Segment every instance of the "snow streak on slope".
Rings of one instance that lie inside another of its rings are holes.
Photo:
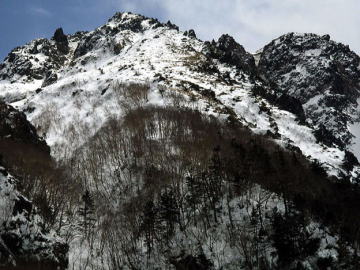
[[[317,143],[311,128],[300,125],[294,115],[271,105],[264,99],[255,96],[252,92],[253,87],[262,83],[250,78],[248,74],[238,68],[226,65],[208,57],[203,53],[204,42],[178,31],[173,24],[161,24],[155,20],[128,13],[115,15],[108,23],[92,32],[77,34],[69,37],[69,53],[65,55],[58,68],[55,63],[48,69],[58,77],[51,85],[41,87],[45,78],[20,75],[15,72],[11,78],[5,78],[0,83],[0,95],[19,109],[25,111],[29,119],[46,138],[48,144],[52,147],[53,155],[60,159],[70,154],[97,131],[109,117],[119,117],[122,113],[121,99],[116,87],[118,83],[139,82],[152,84],[153,98],[148,102],[163,103],[160,91],[164,86],[170,91],[176,91],[187,97],[192,97],[200,110],[224,119],[230,115],[258,134],[270,134],[282,145],[286,147],[290,145],[297,147],[309,158],[316,159],[326,167],[330,175],[338,176],[343,172],[342,166],[344,155],[344,151]],[[30,69],[37,68],[52,59],[40,53],[34,55],[29,52],[40,41],[35,41],[13,52],[21,58],[28,57],[38,58]],[[7,72],[13,64],[7,59],[4,64]],[[51,39],[49,47],[56,47],[55,41]],[[216,71],[208,71],[209,66],[213,66]],[[187,106],[192,106],[190,99]]]

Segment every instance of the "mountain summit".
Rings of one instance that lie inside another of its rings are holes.
[[[328,36],[289,33],[264,46],[256,67],[254,57],[249,53],[229,35],[224,35],[216,42],[203,42],[187,32],[183,33],[172,22],[162,23],[155,19],[129,13],[117,13],[104,25],[91,32],[81,32],[66,36],[59,28],[51,40],[40,39],[13,50],[1,65],[0,70],[2,99],[27,113],[29,120],[37,126],[42,126],[40,132],[45,133],[52,150],[69,145],[61,134],[74,125],[79,114],[85,116],[80,125],[86,123],[92,126],[92,132],[96,131],[106,119],[105,112],[108,107],[113,114],[121,113],[114,109],[112,87],[115,82],[142,81],[170,87],[177,91],[186,91],[205,103],[208,111],[225,117],[232,116],[256,133],[273,135],[281,144],[296,147],[305,155],[317,160],[333,175],[340,177],[357,175],[359,170],[356,160],[349,171],[344,170],[343,166],[349,153],[358,154],[352,151],[358,143],[356,126],[358,121],[356,100],[359,94],[359,57],[346,46],[330,40]],[[54,126],[54,121],[50,121],[47,127],[39,123],[49,109],[57,116],[60,129]],[[71,148],[81,145],[82,141],[74,141]]]

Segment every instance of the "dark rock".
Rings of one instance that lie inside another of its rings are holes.
[[[334,145],[336,145],[342,148],[344,145],[341,140],[337,139],[330,130],[327,129],[324,125],[320,124],[318,128],[314,131],[314,135],[317,140],[317,142],[321,142],[330,147],[334,147]]]
[[[314,126],[318,126],[315,135],[318,140],[329,146],[334,144],[343,147],[351,142],[351,134],[347,127],[352,115],[357,114],[357,100],[360,96],[360,57],[346,46],[331,40],[329,35],[320,36],[313,34],[303,34],[289,33],[271,42],[263,48],[258,66],[258,73],[272,91],[272,95],[279,98],[284,94],[296,99],[302,104],[306,120]],[[302,113],[297,101],[294,108],[290,106],[281,107],[298,115]]]
[[[0,168],[0,173],[5,176],[9,175],[8,174],[8,173],[5,168],[1,167]],[[0,153],[0,165],[3,164],[3,157]]]
[[[38,136],[34,127],[27,120],[25,114],[18,111],[9,105],[7,105],[3,102],[0,101],[0,138],[6,138],[18,141],[29,144],[34,145],[46,153],[50,153],[50,150],[45,141]]]
[[[46,76],[42,85],[42,87],[45,87],[52,84],[56,82],[58,78],[57,74],[50,71],[46,74]]]
[[[96,45],[98,41],[101,37],[101,33],[96,31],[91,34],[87,35],[85,38],[80,41],[74,53],[74,58],[77,58],[82,56],[86,54],[93,49]]]
[[[61,28],[57,28],[55,32],[53,37],[53,41],[54,39],[56,43],[58,49],[61,53],[66,54],[69,52],[68,40],[67,36],[63,33],[63,29]]]
[[[25,210],[28,216],[31,212],[32,208],[32,203],[24,197],[21,195],[19,195],[15,202],[13,210],[13,215],[15,216],[18,214],[24,213]]]
[[[204,48],[203,53],[208,56],[212,58],[218,59],[220,62],[229,64],[230,65],[235,66],[240,69],[249,74],[256,74],[256,70],[255,61],[254,57],[250,54],[246,52],[244,48],[234,40],[234,38],[228,35],[222,35],[217,42],[213,41],[204,43]]]
[[[358,160],[355,155],[351,152],[347,150],[345,150],[345,153],[343,165],[344,169],[348,170],[346,171],[351,171],[354,167],[360,165]]]
[[[188,30],[190,31],[186,31],[185,30],[184,35],[192,38],[197,38],[195,31],[192,29]]]
[[[170,28],[171,29],[173,29],[179,31],[179,27],[176,25],[172,23],[171,22],[170,20],[164,25]]]
[[[26,119],[25,115],[19,112],[12,107],[0,101],[0,161],[1,165],[0,170],[0,197],[3,203],[0,206],[1,213],[7,213],[0,225],[0,269],[34,269],[65,270],[68,264],[68,245],[44,231],[42,228],[42,217],[38,214],[39,210],[18,190],[22,188],[22,182],[10,175],[8,171],[14,175],[18,172],[17,168],[23,165],[24,160],[11,159],[21,149],[30,150],[29,157],[23,157],[25,160],[30,157],[39,158],[44,162],[48,159],[51,159],[49,148],[44,141],[37,136],[35,129]],[[27,174],[27,178],[31,176]]]
[[[302,124],[303,122],[304,124],[306,117],[305,118],[305,113],[304,111],[301,103],[297,98],[290,96],[286,94],[282,94],[276,101],[276,103],[279,107],[281,109],[286,110],[296,115]]]
[[[327,41],[330,41],[330,35],[326,34],[327,35],[323,35],[322,38]]]
[[[193,38],[197,38],[195,31],[192,29],[190,29],[188,33],[188,36]]]
[[[205,89],[201,91],[201,94],[206,97],[207,97],[212,100],[215,100],[216,98],[215,92],[211,90],[207,89]]]
[[[108,89],[109,88],[106,88],[101,91],[101,95],[104,95]]]
[[[14,62],[14,61],[16,57],[16,55],[12,52],[10,53],[9,53],[8,57],[4,60],[6,60],[11,63]]]
[[[55,32],[53,38],[56,42],[61,43],[68,43],[68,41],[67,37],[64,33],[62,28],[57,28]]]

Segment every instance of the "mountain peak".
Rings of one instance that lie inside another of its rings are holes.
[[[265,79],[274,86],[278,94],[284,93],[300,101],[303,105],[307,117],[318,129],[321,134],[332,134],[331,138],[321,135],[323,142],[329,145],[335,144],[342,147],[348,144],[352,137],[347,127],[351,122],[351,115],[358,114],[358,105],[356,101],[360,96],[360,57],[347,46],[331,40],[329,35],[320,35],[309,33],[288,33],[274,40],[264,47],[259,63],[259,69]],[[327,131],[323,132],[325,126]]]
[[[209,42],[205,42],[204,52],[211,57],[219,60],[220,62],[235,66],[239,68],[249,74],[255,74],[255,60],[253,56],[245,50],[243,46],[236,42],[234,38],[227,34],[223,34],[216,43],[215,41]]]
[[[117,12],[108,20],[107,24],[102,27],[110,27],[114,29],[125,30],[129,30],[135,32],[142,32],[146,30],[151,28],[166,27],[173,29],[179,30],[179,27],[169,21],[166,23],[161,23],[156,19],[144,16],[140,14],[136,14],[129,12]]]

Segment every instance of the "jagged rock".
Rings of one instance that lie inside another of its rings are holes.
[[[190,29],[188,33],[188,36],[193,38],[197,38],[195,31],[192,29]]]
[[[58,46],[66,46],[62,43],[53,43],[46,39],[37,39],[27,45],[13,49],[5,59],[0,70],[0,79],[7,79],[18,75],[27,81],[36,80],[40,80],[44,78],[46,74],[50,71],[56,70],[61,67],[66,59],[64,54]]]
[[[319,127],[315,134],[319,140],[328,145],[336,144],[342,146],[349,144],[352,137],[347,127],[352,116],[357,114],[357,100],[360,96],[360,58],[345,45],[331,41],[329,35],[320,36],[313,34],[303,34],[289,33],[278,38],[264,47],[259,63],[259,72],[264,79],[278,91],[278,96],[284,93],[302,102],[306,118],[314,125]],[[326,126],[326,133],[322,128]]]
[[[344,161],[343,165],[344,167],[347,171],[351,171],[354,167],[355,166],[359,165],[359,161],[358,160],[353,153],[347,150],[345,150],[345,154]]]
[[[58,78],[56,73],[51,72],[53,71],[48,71],[41,87],[45,87],[52,84],[56,82]]]
[[[58,50],[64,54],[67,54],[69,51],[69,45],[67,36],[63,33],[63,29],[61,28],[57,28],[55,32],[53,38],[53,39],[56,43]]]
[[[190,31],[186,31],[185,30],[184,35],[192,38],[197,38],[195,31],[192,29],[188,30]]]
[[[95,34],[90,34],[83,40],[79,43],[74,53],[74,58],[76,58],[80,57],[84,55],[88,52],[92,50],[94,46],[98,39],[100,39],[100,36]]]
[[[68,43],[68,41],[67,37],[64,33],[62,28],[57,28],[55,32],[53,38],[56,41],[54,42],[61,43]]]
[[[218,59],[221,62],[226,63],[230,65],[235,66],[240,69],[249,74],[255,74],[256,72],[255,60],[253,56],[245,51],[243,47],[234,40],[234,38],[228,35],[222,35],[217,42],[213,41],[214,42],[205,42],[205,47],[203,51],[205,54],[212,58]]]
[[[38,136],[34,127],[27,120],[25,114],[18,111],[11,106],[4,103],[5,102],[0,101],[0,138],[5,138],[30,144],[35,145],[40,149],[46,153],[50,153],[50,149],[44,140],[39,137]]]
[[[355,117],[345,113],[350,108],[355,108],[356,94],[352,73],[357,74],[353,69],[358,63],[346,46],[340,48],[349,59],[340,55],[336,46],[327,46],[326,43],[334,43],[326,36],[318,37],[320,43],[303,41],[309,45],[296,44],[295,40],[303,38],[295,34],[280,39],[257,54],[260,58],[258,73],[254,57],[245,51],[243,47],[228,35],[223,35],[218,41],[206,42],[193,38],[184,38],[184,34],[193,36],[191,31],[184,33],[171,30],[178,28],[170,22],[161,24],[158,20],[131,13],[117,13],[104,25],[90,32],[79,32],[73,35],[67,35],[68,42],[76,48],[65,55],[58,50],[55,40],[40,39],[13,50],[1,66],[0,78],[4,79],[5,90],[1,96],[5,101],[14,102],[22,100],[20,108],[35,121],[44,111],[45,98],[53,97],[54,110],[58,111],[62,118],[66,118],[60,104],[67,94],[78,93],[76,97],[83,98],[84,93],[78,91],[78,85],[66,82],[69,75],[74,76],[73,80],[88,88],[86,92],[91,95],[93,86],[98,85],[97,94],[112,80],[127,81],[132,74],[136,74],[136,79],[158,82],[162,85],[182,89],[186,82],[193,82],[197,87],[188,88],[186,94],[200,94],[200,98],[212,103],[208,109],[224,112],[234,111],[235,120],[255,131],[264,134],[270,132],[277,134],[278,138],[300,148],[309,157],[323,159],[321,164],[330,162],[332,168],[340,168],[343,153],[336,153],[325,147],[323,142],[318,143],[311,132],[319,128],[320,140],[323,133],[319,127],[322,122],[326,128],[341,145],[348,147],[352,137],[347,128],[347,124],[355,122]],[[321,61],[330,60],[331,76],[319,75],[324,84],[334,85],[332,94],[311,103],[307,93],[313,92],[312,80],[317,78],[301,81],[295,72],[303,63],[309,63],[319,70],[323,69]],[[276,74],[289,71],[289,78],[295,82],[280,86],[276,78],[267,76],[261,68],[266,67],[266,56],[269,56],[269,66]],[[294,119],[292,115],[284,112],[279,112],[279,108],[296,114],[301,123],[290,123],[296,127],[289,133],[283,126],[276,129],[276,125],[284,125],[283,116],[290,121]],[[306,125],[305,130],[307,142],[300,147],[297,140],[299,130],[304,121],[304,112]],[[32,89],[28,83],[40,79],[44,81],[43,93],[36,95],[39,84],[35,83]],[[86,111],[87,106],[80,105],[74,111],[80,111],[92,121],[92,112]],[[88,75],[95,66],[103,71],[95,79]],[[333,156],[329,160],[317,155],[323,149]],[[291,93],[293,85],[305,92],[295,95]],[[29,91],[19,91],[17,85],[29,85]],[[45,86],[56,81],[56,76],[65,80],[60,80],[48,90]],[[65,39],[60,30],[56,40],[61,41]],[[200,93],[203,88],[211,89],[214,93]],[[91,99],[84,99],[84,103],[93,106]],[[342,152],[345,148],[327,141],[328,145],[337,145]],[[109,70],[114,70],[113,78],[108,76]],[[54,124],[50,123],[50,132],[54,132]],[[110,97],[112,91],[108,91],[103,97]],[[326,44],[318,50],[318,44]],[[351,99],[347,93],[355,93]],[[330,109],[322,114],[324,107]],[[296,51],[296,55],[292,55],[289,51]],[[220,105],[225,108],[211,108]],[[256,87],[261,90],[256,94]],[[330,57],[338,57],[336,61]],[[210,84],[204,88],[205,82]],[[98,104],[106,104],[100,100]],[[264,112],[260,108],[267,108]],[[345,63],[350,64],[348,69]]]
[[[174,29],[178,31],[179,31],[179,27],[178,26],[174,24],[169,20],[165,25],[169,27],[170,29]]]
[[[296,115],[300,121],[300,122],[304,123],[306,118],[305,115],[301,102],[296,98],[288,95],[286,94],[282,94],[276,101],[276,103],[280,108],[288,111]]]

